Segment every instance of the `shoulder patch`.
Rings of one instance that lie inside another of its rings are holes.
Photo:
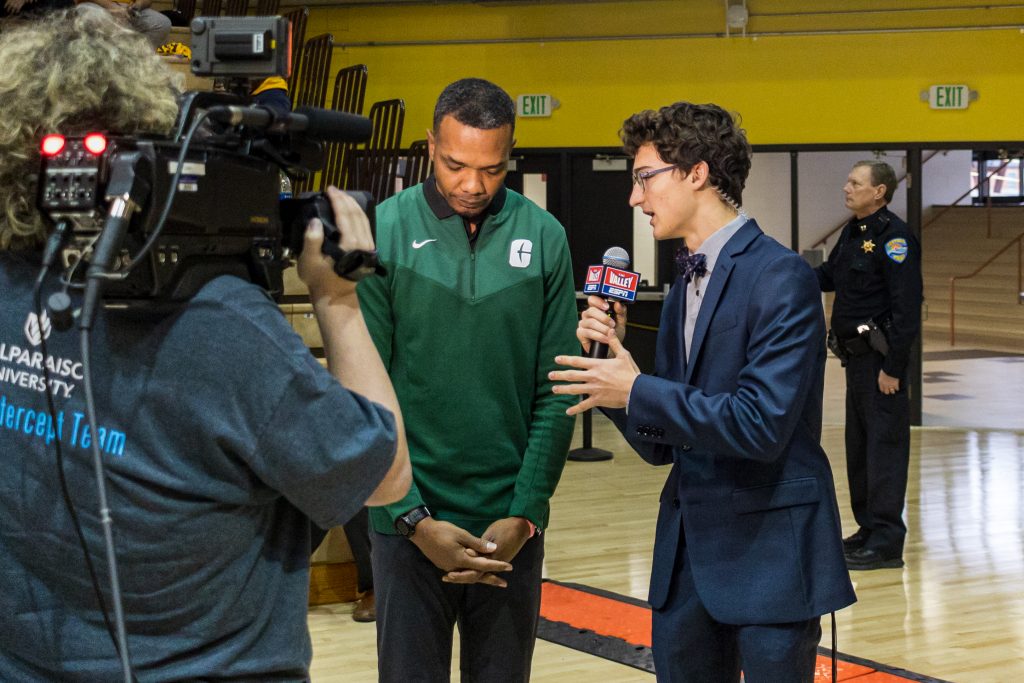
[[[897,263],[902,263],[906,258],[908,251],[907,241],[902,238],[896,238],[889,241],[885,245],[885,252],[890,259]]]

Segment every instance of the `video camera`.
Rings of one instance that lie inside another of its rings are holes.
[[[153,310],[190,299],[209,279],[231,273],[265,288],[277,301],[283,294],[283,271],[301,250],[306,223],[318,216],[325,226],[324,252],[333,257],[337,274],[355,280],[381,270],[375,252],[341,251],[329,201],[317,192],[290,199],[282,193],[282,174],[305,176],[323,166],[323,141],[361,142],[370,138],[371,122],[363,117],[310,107],[286,115],[253,104],[246,95],[251,77],[290,75],[290,23],[281,17],[199,17],[192,21],[192,73],[233,79],[235,93],[189,92],[183,96],[176,129],[170,137],[123,136],[98,132],[75,137],[48,134],[43,141],[37,206],[51,220],[71,227],[62,253],[67,279],[74,283],[101,276],[105,281],[102,297],[106,306]],[[368,193],[350,193],[357,201],[373,223],[373,200]]]

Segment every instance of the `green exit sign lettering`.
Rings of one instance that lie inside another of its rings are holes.
[[[517,115],[522,118],[531,117],[551,117],[553,109],[557,106],[557,102],[549,95],[545,94],[526,94],[518,96],[516,100],[517,110]]]
[[[929,88],[929,104],[930,108],[944,110],[955,109],[967,109],[970,99],[970,91],[967,85],[934,85]]]

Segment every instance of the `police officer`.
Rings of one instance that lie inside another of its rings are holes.
[[[887,208],[898,183],[893,168],[881,161],[861,161],[854,165],[843,188],[846,206],[855,215],[845,227],[827,261],[816,269],[822,291],[836,291],[828,344],[845,365],[847,382],[845,438],[851,506],[859,529],[843,541],[848,568],[855,570],[903,567],[902,554],[906,529],[902,516],[906,492],[910,441],[907,369],[912,344],[920,331],[922,291],[920,245],[905,223]]]

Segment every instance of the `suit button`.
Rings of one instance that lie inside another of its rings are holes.
[[[673,499],[672,504],[675,509],[677,509],[680,507],[680,503],[679,499]]]

